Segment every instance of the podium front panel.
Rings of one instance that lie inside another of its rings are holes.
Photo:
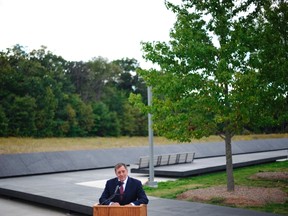
[[[93,216],[147,216],[147,207],[146,205],[134,206],[115,206],[99,205],[95,205],[93,208]]]

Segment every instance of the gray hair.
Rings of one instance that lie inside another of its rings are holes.
[[[124,163],[120,163],[116,164],[114,168],[114,169],[116,173],[116,170],[123,166],[126,170],[128,170],[127,167],[128,166]]]

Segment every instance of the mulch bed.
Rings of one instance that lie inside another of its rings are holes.
[[[227,192],[227,186],[216,186],[202,189],[190,190],[183,193],[177,196],[177,199],[184,200],[189,200],[199,202],[205,202],[213,200],[217,200],[222,203],[229,205],[239,206],[261,206],[270,203],[285,203],[288,199],[287,193],[277,188],[252,187],[246,186],[235,186],[235,190],[232,192]],[[253,179],[273,179],[284,180],[288,179],[288,172],[260,172],[250,177]]]

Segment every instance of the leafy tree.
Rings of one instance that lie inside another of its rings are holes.
[[[199,138],[213,134],[217,134],[225,140],[227,184],[227,191],[234,191],[234,184],[232,154],[231,142],[234,135],[242,132],[244,127],[250,124],[256,112],[263,111],[265,104],[261,103],[263,89],[259,88],[262,73],[252,64],[255,55],[261,53],[267,46],[257,47],[256,41],[263,30],[258,24],[257,17],[258,11],[267,10],[259,1],[223,1],[207,0],[203,1],[189,0],[183,0],[181,5],[175,5],[166,1],[166,6],[177,15],[177,20],[170,34],[170,42],[148,42],[142,43],[145,59],[160,66],[160,70],[152,69],[139,71],[140,75],[144,78],[148,85],[153,86],[153,107],[149,110],[153,115],[155,128],[158,133],[172,139],[183,141],[189,141],[193,138]],[[271,118],[271,109],[266,109],[265,115]],[[262,87],[266,89],[270,86],[266,84]],[[272,104],[276,100],[271,100],[268,104]],[[282,95],[287,94],[287,89]],[[133,97],[135,101],[139,97]]]
[[[37,110],[37,104],[32,92],[33,85],[28,85],[32,83],[27,82],[29,76],[26,76],[35,65],[34,62],[27,61],[28,55],[22,48],[21,46],[17,45],[11,49],[7,49],[7,52],[1,52],[1,63],[0,71],[1,75],[0,98],[3,110],[8,120],[8,136],[25,136],[34,135],[36,129],[35,122],[35,118]]]
[[[9,135],[16,136],[29,136],[30,134],[34,134],[36,129],[35,124],[35,115],[36,103],[35,99],[29,96],[19,97],[16,96],[13,101],[13,103],[11,107],[10,108],[9,112],[7,112],[7,116],[11,122],[9,126]]]
[[[109,136],[119,136],[120,134],[120,128],[119,121],[115,112],[110,112],[107,106],[102,102],[94,102],[96,103],[92,103],[92,110],[93,108],[95,126],[93,128],[91,132],[91,135],[104,136],[102,137]]]
[[[111,62],[119,66],[122,70],[116,82],[117,89],[123,90],[126,92],[126,96],[128,97],[130,93],[141,94],[144,100],[147,98],[147,88],[145,83],[143,79],[139,77],[139,76],[136,72],[140,67],[138,61],[135,59],[124,58],[122,59]]]
[[[146,104],[148,103],[147,94],[147,88],[146,84],[143,79],[144,78],[140,77],[137,73],[133,78],[133,83],[134,89],[133,93],[138,94],[140,94],[142,97],[143,102]],[[140,69],[139,67],[137,70]]]
[[[136,73],[136,71],[139,67],[137,60],[133,59],[125,58],[111,62],[121,69],[119,73],[115,74],[115,78],[105,85],[101,100],[103,102],[108,106],[110,111],[116,113],[120,124],[121,135],[127,136],[143,135],[143,131],[147,131],[147,126],[146,122],[143,122],[143,114],[137,109],[129,104],[128,99],[130,93],[143,93],[139,89],[142,87],[141,82],[144,83],[144,81],[137,78],[139,77]],[[144,128],[141,131],[140,128]]]
[[[5,113],[1,105],[0,108],[0,136],[7,136],[8,134],[8,118],[7,118]]]
[[[131,103],[130,102],[127,108],[129,112],[130,109],[130,112],[134,121],[133,125],[133,129],[131,134],[128,135],[133,136],[148,136],[148,122],[147,115],[143,114],[140,109],[131,105]]]
[[[94,125],[93,112],[92,108],[90,104],[85,104],[77,94],[72,94],[70,97],[70,103],[73,108],[75,111],[75,119],[76,123],[73,128],[74,132],[70,135],[75,136],[87,136],[88,134],[92,129]]]
[[[60,56],[58,56],[47,50],[46,46],[42,46],[41,49],[37,50],[33,50],[29,55],[29,60],[34,60],[40,64],[45,70],[46,74],[42,74],[43,78],[50,77],[53,79],[55,87],[55,92],[57,87],[61,92],[75,93],[75,88],[71,81],[70,77],[67,74],[68,66],[68,62]]]
[[[256,28],[259,32],[259,36],[251,39],[250,46],[254,45],[255,51],[252,55],[250,62],[251,67],[256,68],[259,72],[259,82],[258,89],[261,89],[261,99],[258,101],[262,110],[255,110],[255,117],[253,120],[252,128],[255,127],[259,130],[267,133],[284,132],[288,132],[288,75],[288,28],[287,24],[288,20],[288,2],[283,0],[274,0],[272,1],[262,1],[258,6],[257,15],[251,14],[251,19],[256,16],[254,25],[245,31]]]
[[[134,81],[133,78],[137,68],[139,68],[139,64],[136,59],[123,58],[123,59],[113,61],[112,63],[113,63],[117,65],[121,68],[122,72],[120,73],[118,78],[116,81],[117,88],[125,91],[129,96],[130,92],[133,92],[135,87],[133,81]]]
[[[49,137],[53,136],[53,130],[56,125],[54,119],[55,121],[55,114],[57,107],[57,101],[51,88],[52,87],[47,87],[45,92],[43,92],[42,99],[38,101],[38,111],[36,114],[35,118],[35,122],[37,130],[35,136],[40,137]]]
[[[90,86],[90,80],[92,80],[92,74],[91,74],[89,69],[87,63],[83,62],[69,62],[68,65],[68,73],[70,76],[70,78],[76,89],[76,91],[80,96],[84,102],[88,102],[88,100],[91,94],[89,86]]]
[[[99,58],[94,58],[90,61],[87,64],[89,72],[89,75],[91,78],[87,84],[88,84],[89,88],[89,93],[90,93],[89,97],[89,101],[100,101],[101,98],[106,84],[114,80],[117,75],[121,71],[119,67],[114,64],[108,62],[108,60],[102,57],[97,57]]]

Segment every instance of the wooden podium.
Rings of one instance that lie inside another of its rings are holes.
[[[116,206],[98,205],[94,205],[93,208],[93,216],[147,216],[147,205],[141,204],[143,205],[137,206]]]

